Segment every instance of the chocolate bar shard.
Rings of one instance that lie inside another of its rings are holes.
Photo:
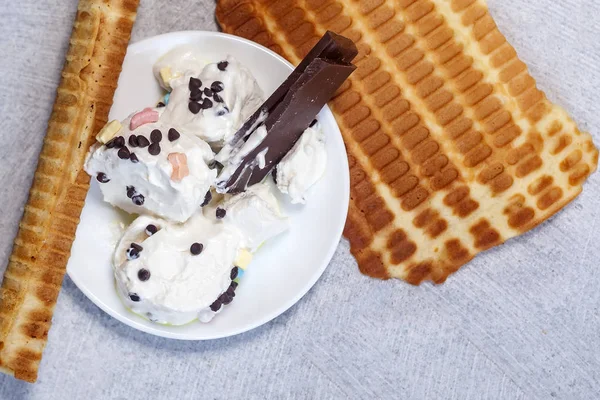
[[[354,43],[347,38],[328,31],[290,75],[253,115],[249,117],[235,135],[231,143],[225,146],[217,158],[220,161],[227,158],[228,162],[221,172],[217,180],[217,191],[224,193],[240,193],[248,187],[263,180],[267,175],[291,149],[317,114],[356,67],[350,63],[357,53]],[[258,162],[258,158],[264,159],[264,165]]]

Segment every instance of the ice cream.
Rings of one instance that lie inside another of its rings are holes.
[[[219,147],[227,143],[249,115],[256,110],[263,100],[263,93],[251,73],[233,58],[228,56],[226,60],[207,64],[200,70],[197,61],[198,57],[190,50],[183,54],[188,61],[183,63],[176,58],[181,55],[176,48],[172,53],[168,53],[160,61],[161,71],[169,67],[161,65],[173,65],[170,71],[175,71],[176,77],[168,80],[168,86],[172,88],[163,116],[166,123],[176,124],[182,133],[196,135],[206,141]]]
[[[118,290],[121,297],[131,310],[155,322],[181,325],[198,318],[207,323],[224,305],[229,304],[234,296],[237,283],[233,281],[238,277],[240,267],[234,264],[241,250],[242,237],[239,231],[232,226],[206,217],[201,213],[197,213],[184,224],[173,224],[160,219],[144,216],[137,218],[125,232],[116,249],[113,261]]]
[[[283,193],[289,195],[292,203],[305,203],[307,190],[320,179],[324,172],[326,167],[327,155],[325,147],[325,138],[319,123],[315,122],[312,126],[306,129],[294,146],[279,163],[276,168],[274,175],[278,189]]]
[[[197,319],[207,323],[233,300],[238,283],[254,253],[265,242],[289,229],[288,218],[282,213],[274,192],[278,188],[295,202],[306,202],[306,192],[323,174],[326,161],[324,137],[319,124],[311,125],[281,161],[276,173],[277,187],[268,180],[254,182],[241,192],[226,192],[217,183],[217,170],[221,169],[221,177],[234,172],[254,152],[252,163],[265,172],[276,164],[264,142],[267,135],[267,119],[275,124],[276,116],[261,106],[263,94],[252,74],[231,57],[211,63],[193,46],[186,45],[170,51],[155,64],[154,73],[162,87],[169,91],[160,106],[136,112],[123,121],[110,121],[97,136],[98,143],[93,145],[84,169],[98,181],[105,201],[130,213],[141,214],[125,231],[116,248],[113,259],[113,267],[119,295],[128,308],[154,322],[181,325]],[[235,134],[251,114],[255,114],[247,123],[248,136],[241,137]],[[297,120],[298,137],[304,127]],[[271,138],[270,142],[276,149],[278,143]]]
[[[157,122],[151,122],[140,125],[140,113],[134,113],[122,122],[113,121],[106,126],[111,135],[101,137],[106,143],[99,142],[92,147],[85,164],[85,171],[98,181],[105,201],[130,213],[155,215],[172,221],[181,222],[185,221],[200,208],[216,176],[216,170],[210,169],[208,165],[213,159],[213,153],[209,145],[198,137],[181,133],[175,126],[164,122],[160,110],[145,109],[146,113],[154,112],[152,119],[158,118]]]
[[[260,184],[245,193],[234,196],[222,203],[209,207],[196,214],[183,224],[174,224],[161,219],[145,216],[138,217],[125,232],[116,249],[113,259],[113,265],[119,293],[124,302],[131,310],[156,322],[177,325],[184,324],[196,319],[206,323],[226,305],[230,303],[235,295],[237,283],[251,259],[251,254],[263,242],[288,229],[287,219],[279,213],[277,201],[266,184]]]
[[[281,214],[277,200],[271,191],[270,186],[266,183],[261,183],[251,187],[246,191],[236,195],[231,196],[217,207],[227,212],[224,218],[225,222],[234,226],[241,232],[243,246],[254,251],[263,243],[269,239],[287,230],[289,226],[288,219]]]

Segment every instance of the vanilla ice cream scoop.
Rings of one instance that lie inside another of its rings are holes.
[[[161,58],[159,65],[165,74],[169,71],[168,63],[172,63],[173,67],[170,71],[176,73],[175,77],[168,80],[168,87],[173,88],[163,114],[164,122],[177,125],[182,133],[196,135],[206,141],[219,147],[228,142],[243,123],[260,105],[263,100],[263,93],[250,71],[231,57],[215,63],[206,64],[201,70],[197,70],[198,66],[197,57],[188,50],[184,52],[186,62],[182,64],[175,56],[181,56],[181,49],[175,49],[172,57],[168,54]]]
[[[237,278],[242,275],[244,265],[236,265],[238,258],[245,259],[249,254],[241,248],[242,240],[240,232],[234,227],[206,217],[201,213],[197,213],[184,224],[175,224],[156,218],[145,216],[138,217],[128,228],[117,246],[113,259],[113,266],[119,294],[128,308],[154,322],[181,325],[197,319],[203,322],[207,322],[226,305],[232,301],[237,287]]]
[[[243,246],[254,252],[261,244],[285,231],[289,228],[289,219],[281,214],[277,200],[271,191],[271,186],[266,183],[260,183],[250,187],[244,192],[228,197],[222,204],[218,205],[215,212],[217,218],[222,219],[226,223],[234,226],[241,232]]]
[[[100,142],[92,146],[84,167],[87,173],[98,181],[105,201],[130,213],[155,215],[176,222],[184,222],[201,207],[216,176],[216,170],[209,168],[208,164],[213,160],[214,153],[206,142],[195,136],[182,133],[171,124],[164,122],[160,109],[149,108],[131,115],[122,122],[112,121],[97,135]]]
[[[290,151],[280,162],[277,166],[274,175],[277,186],[281,192],[288,195],[292,203],[305,203],[308,190],[319,180],[324,173],[327,161],[327,154],[325,146],[325,136],[318,122],[316,122],[306,129]]]

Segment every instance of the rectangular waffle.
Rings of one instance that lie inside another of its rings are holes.
[[[0,290],[0,371],[30,382],[36,382],[38,368],[47,339],[53,313],[89,184],[89,177],[82,169],[85,156],[97,133],[106,122],[133,25],[139,0],[80,0],[70,44],[44,142],[28,199]]]
[[[415,285],[427,279],[439,284],[478,253],[531,229],[550,217],[578,195],[586,178],[597,167],[598,153],[589,134],[582,133],[563,109],[551,103],[537,87],[527,68],[498,29],[483,0],[218,0],[216,16],[224,31],[256,41],[297,64],[327,29],[354,40],[360,52],[354,61],[358,68],[330,103],[342,132],[348,153],[351,179],[351,200],[345,232],[362,273],[379,278],[401,278]]]

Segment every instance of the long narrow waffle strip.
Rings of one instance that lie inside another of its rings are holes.
[[[82,169],[85,155],[96,134],[106,122],[133,25],[139,0],[80,0],[60,84],[28,200],[0,291],[0,370],[23,380],[34,382],[50,328],[52,316],[88,188],[89,177]]]
[[[257,41],[297,63],[325,30],[330,30],[354,40],[360,52],[354,62],[359,67],[330,103],[341,128],[348,153],[351,177],[351,201],[345,232],[362,273],[379,278],[397,277],[414,284],[429,280],[439,283],[478,253],[531,229],[551,216],[579,194],[584,180],[597,167],[598,153],[589,134],[581,133],[564,110],[548,101],[493,21],[483,0],[325,0],[220,0],[217,6],[217,18],[224,31]]]

